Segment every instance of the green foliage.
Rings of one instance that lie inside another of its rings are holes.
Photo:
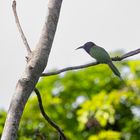
[[[55,122],[63,129],[67,137],[71,140],[138,140],[140,135],[140,72],[140,61],[132,61],[128,62],[124,62],[122,65],[118,65],[120,71],[124,80],[122,82],[120,79],[113,75],[112,71],[105,65],[100,65],[92,67],[77,71],[69,72],[55,76],[46,77],[40,80],[37,86],[41,94],[43,102],[44,107],[46,112],[51,118]],[[55,129],[50,126],[44,119],[40,113],[37,101],[36,95],[32,94],[26,106],[20,125],[19,134],[19,140],[42,140],[43,138],[49,140],[57,140],[58,134]],[[3,125],[5,116],[0,116],[0,133]],[[1,110],[0,114],[3,112]]]
[[[121,136],[120,132],[116,132],[111,130],[106,130],[108,131],[102,131],[98,134],[93,136],[90,136],[88,140],[120,140]]]
[[[4,110],[0,110],[0,138],[2,133],[2,132],[5,120],[6,116],[6,112]]]

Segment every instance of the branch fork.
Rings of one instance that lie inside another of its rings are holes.
[[[25,105],[28,100],[29,97],[33,90],[36,92],[38,99],[40,107],[41,112],[42,114],[44,110],[42,105],[42,109],[41,107],[41,97],[39,91],[37,93],[37,89],[35,87],[36,83],[38,82],[39,78],[46,66],[48,61],[48,59],[52,45],[52,44],[56,30],[57,24],[59,17],[62,1],[63,0],[49,0],[48,2],[49,4],[47,16],[45,20],[45,21],[41,36],[34,51],[32,52],[30,48],[26,38],[21,27],[17,13],[16,8],[16,2],[17,1],[13,0],[12,6],[16,24],[23,42],[27,51],[28,56],[27,54],[26,61],[28,62],[24,71],[16,86],[15,92],[14,92],[10,106],[5,123],[5,124],[1,140],[15,140],[17,136],[17,133],[19,124]],[[63,139],[66,140],[66,138],[64,134],[61,130],[57,125],[53,126],[54,125],[49,122],[49,117],[47,117],[47,121],[58,131],[59,135],[59,139]],[[47,115],[44,111],[44,116]]]

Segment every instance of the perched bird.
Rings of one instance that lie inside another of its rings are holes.
[[[118,70],[112,62],[112,61],[107,51],[103,48],[96,45],[96,44],[92,42],[88,42],[86,43],[82,46],[77,48],[78,49],[84,49],[89,55],[97,60],[97,62],[102,63],[108,64],[108,65],[111,69],[115,75],[117,75],[120,79],[121,77],[120,72]]]

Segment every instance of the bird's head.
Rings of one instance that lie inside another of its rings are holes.
[[[84,44],[84,45],[77,48],[76,47],[76,51],[78,49],[83,49],[87,51],[88,53],[90,49],[90,48],[96,46],[96,44],[92,42],[88,42]]]

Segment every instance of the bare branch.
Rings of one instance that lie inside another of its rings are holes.
[[[54,123],[45,112],[43,107],[42,102],[41,96],[39,91],[36,87],[34,90],[37,96],[39,104],[40,110],[43,116],[51,126],[55,128],[59,133],[61,137],[65,140],[66,140],[66,138],[64,134],[57,124]]]
[[[40,110],[43,116],[52,127],[53,127],[59,132],[60,136],[61,137],[65,140],[66,140],[66,138],[64,134],[57,124],[54,123],[45,112],[43,106],[41,96],[39,91],[36,87],[34,90],[37,96],[39,104]],[[28,56],[31,52],[31,50],[29,46],[26,38],[20,24],[18,16],[16,10],[16,1],[13,1],[13,5],[12,5],[15,18],[16,23],[18,28],[21,35],[21,37],[26,48],[28,53]]]
[[[93,66],[100,64],[99,62],[93,62],[91,63],[90,63],[82,65],[70,67],[64,68],[56,71],[45,73],[44,73],[41,75],[42,77],[47,76],[51,76],[59,74],[63,72],[70,71],[70,70],[74,70],[81,69]],[[137,50],[131,51],[125,54],[120,57],[119,56],[111,58],[113,62],[114,61],[120,61],[129,57],[137,54],[140,53],[140,49],[135,49]]]
[[[17,25],[18,29],[22,39],[27,51],[28,55],[31,53],[31,50],[28,43],[23,31],[21,27],[17,13],[16,8],[16,1],[14,0],[12,5],[13,11],[15,17],[15,21]]]
[[[16,140],[17,136],[17,133],[19,125],[20,120],[26,103],[40,77],[40,76],[46,67],[47,65],[48,59],[52,45],[52,44],[56,30],[60,12],[61,6],[63,0],[48,0],[47,10],[47,14],[42,32],[40,39],[36,47],[32,53],[31,57],[27,64],[23,73],[17,83],[11,102],[8,112],[3,131],[2,135],[1,140]],[[15,5],[16,5],[15,0],[13,2],[13,7],[15,16],[16,16]],[[17,19],[19,18],[16,18],[16,22],[18,22]],[[18,27],[20,30],[21,32],[21,29],[22,28]]]
[[[50,76],[60,74],[60,73],[72,70],[82,69],[88,67],[93,66],[99,64],[98,62],[93,62],[88,64],[82,65],[77,66],[69,67],[62,69],[52,72],[44,73],[41,75],[42,77],[46,76]]]
[[[137,54],[140,53],[140,49],[135,49],[137,50],[131,51],[121,56],[121,60],[122,60],[129,57]]]

